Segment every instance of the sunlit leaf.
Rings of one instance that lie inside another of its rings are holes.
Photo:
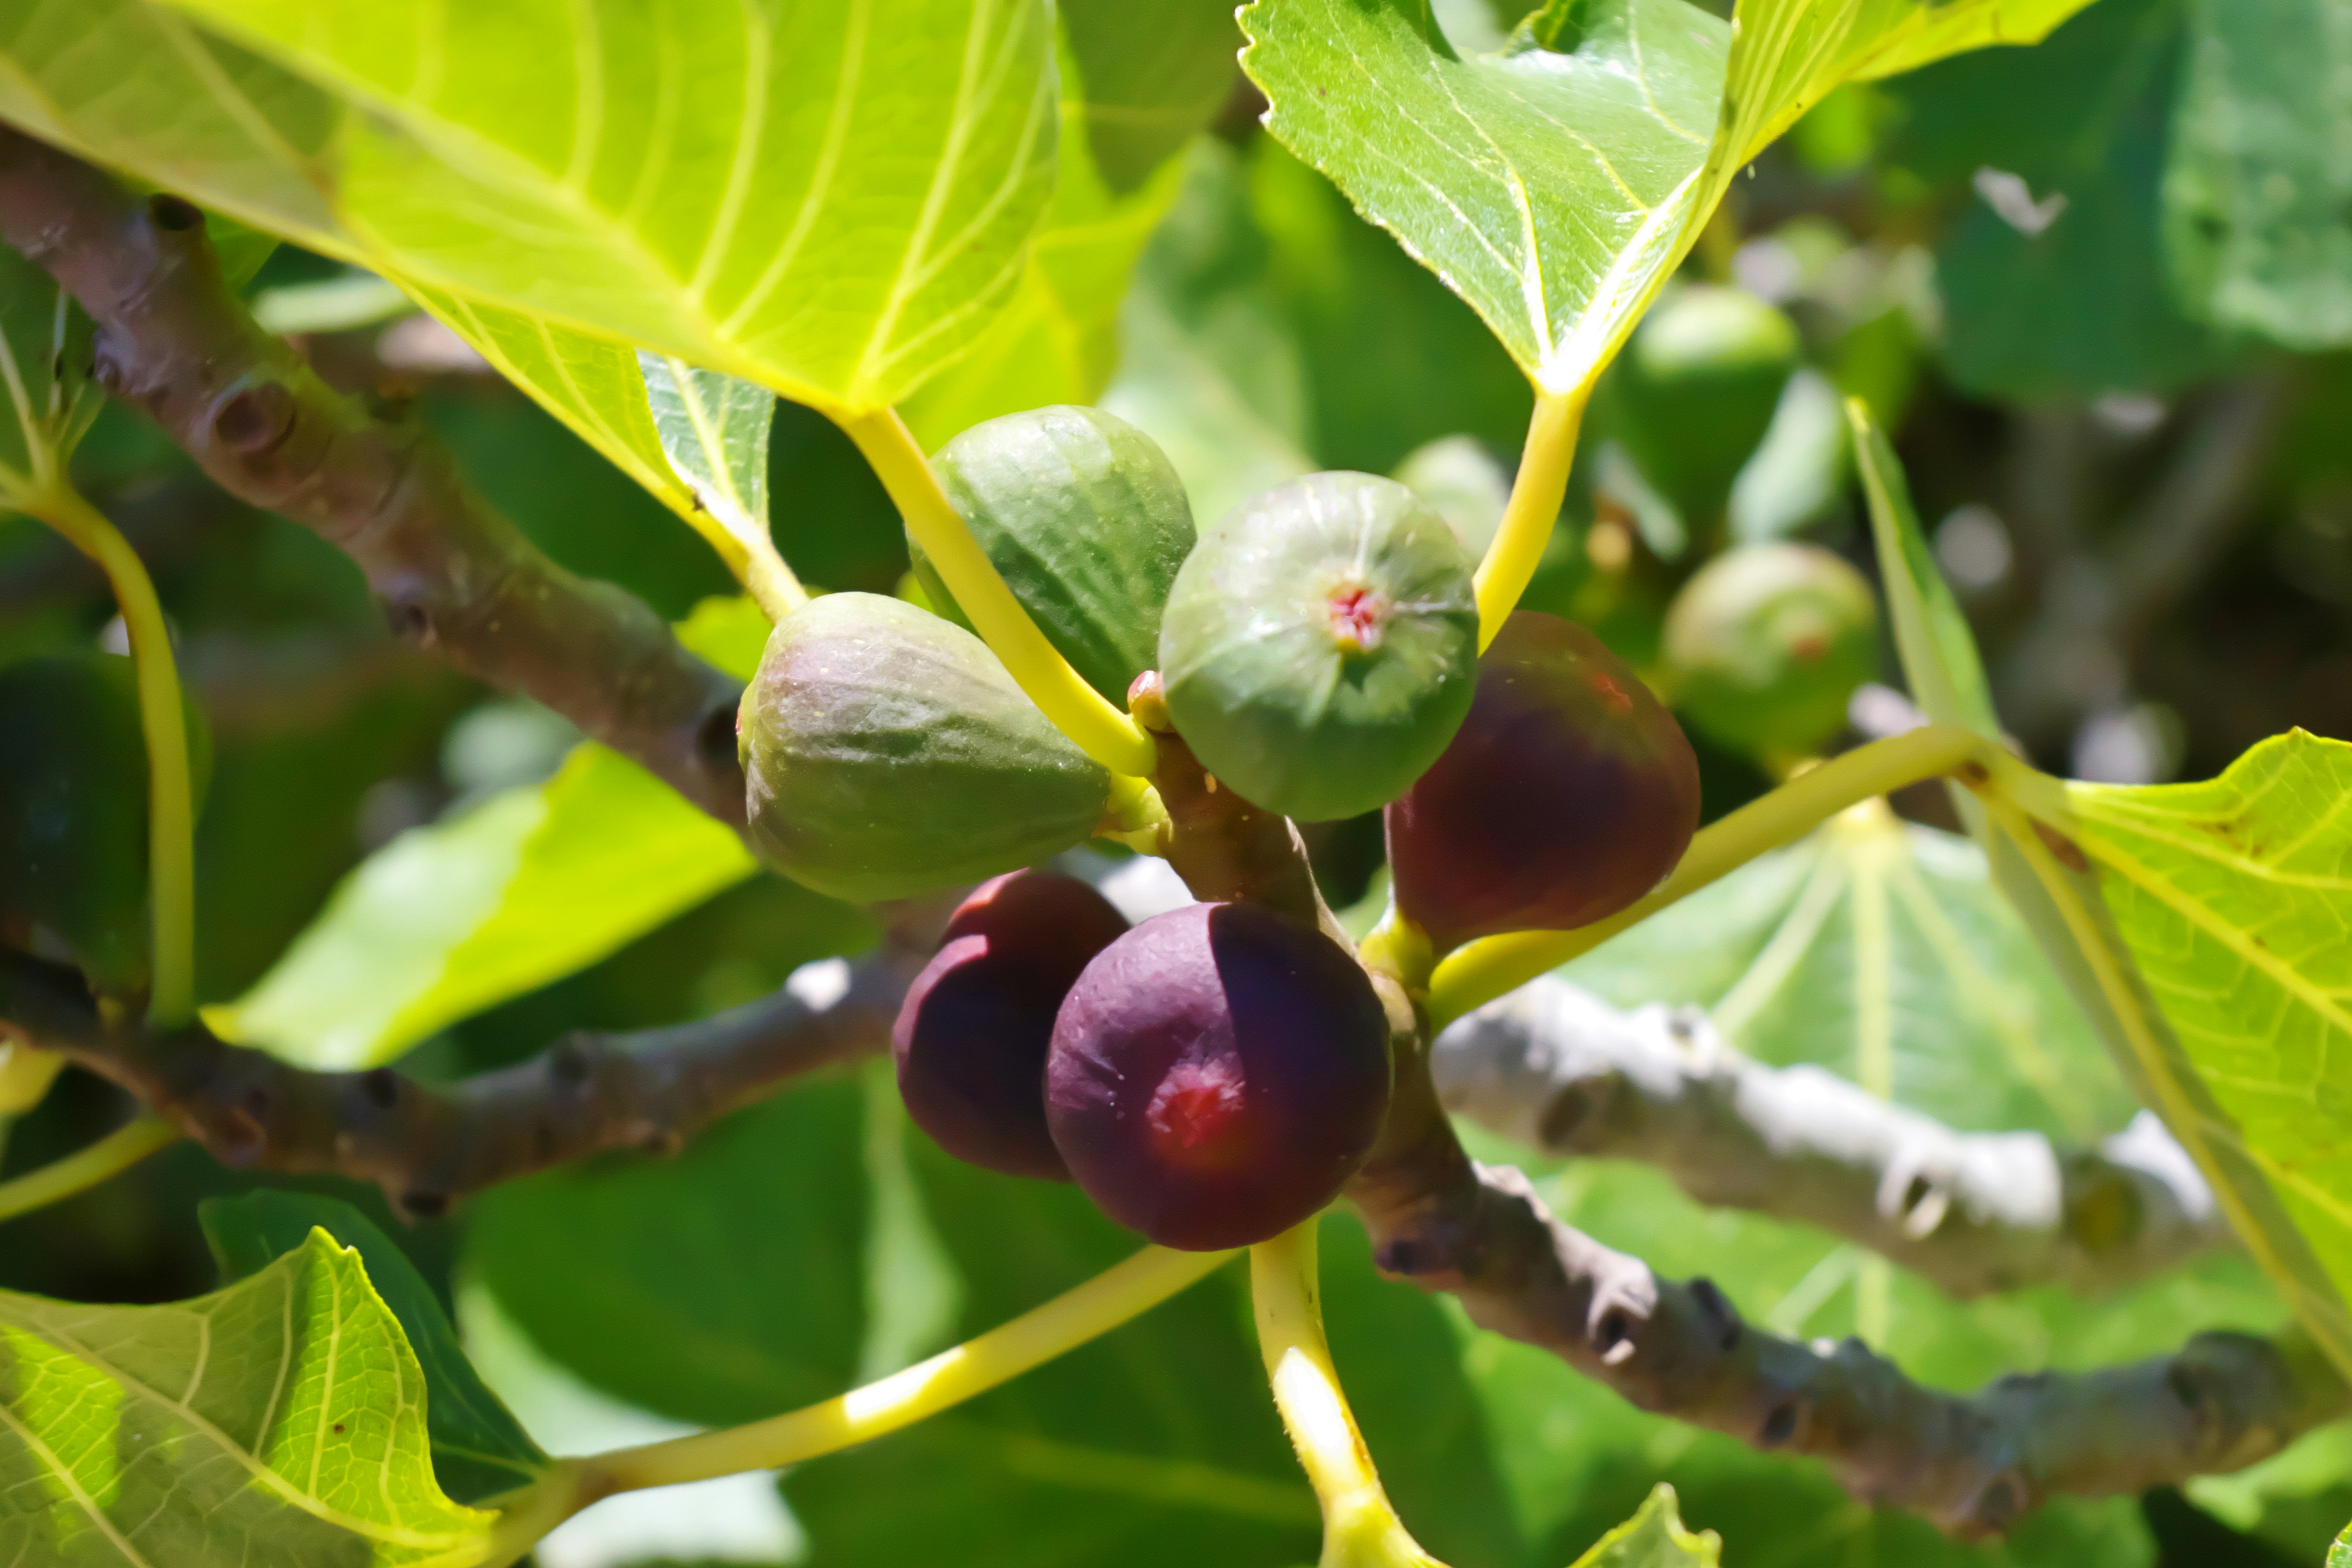
[[[458,1345],[456,1331],[435,1295],[408,1258],[379,1228],[346,1203],[315,1194],[265,1189],[234,1198],[207,1200],[198,1210],[225,1286],[249,1278],[305,1246],[315,1230],[358,1253],[380,1300],[394,1317],[418,1362],[425,1384],[426,1418],[436,1474],[446,1492],[468,1502],[526,1484],[542,1473],[548,1462],[514,1417],[486,1386]]]
[[[1711,1531],[1695,1535],[1682,1527],[1673,1486],[1662,1482],[1633,1517],[1601,1539],[1575,1564],[1573,1568],[1713,1568],[1719,1562],[1720,1540]]]
[[[345,879],[318,920],[245,997],[204,1011],[214,1030],[308,1067],[356,1068],[384,1062],[442,1026],[581,968],[756,871],[756,864],[733,832],[701,813],[642,768],[602,746],[584,742],[548,784],[503,792],[454,821],[410,830],[385,846]]]
[[[2254,330],[2288,347],[2310,353],[2352,342],[2352,95],[2344,86],[2352,68],[2352,13],[2331,0],[2199,0],[2189,6],[2189,45],[2164,187],[2167,237],[2186,296],[2220,325]]]
[[[2147,936],[2127,937],[2103,895],[2116,879],[2096,873],[2076,847],[2063,838],[2048,840],[2014,807],[1999,822],[1968,791],[1953,788],[1953,799],[1986,853],[1995,880],[2021,918],[2142,1103],[2156,1110],[2201,1170],[2232,1226],[2305,1326],[2340,1366],[2352,1370],[2352,1314],[2343,1292],[2352,1258],[2340,1221],[2311,1234],[2329,1248],[2326,1262],[2296,1220],[2311,1218],[2312,1205],[2285,1198],[2229,1108],[2238,1091],[2218,1077],[2198,1030],[2210,1026],[2195,1013],[2177,1020],[2153,990],[2178,956]],[[1935,569],[1891,450],[1857,405],[1850,405],[1890,616],[1913,695],[1930,717],[1998,739],[1980,658],[1949,590]],[[2036,805],[2063,814],[2073,795]],[[2321,854],[2328,840],[2314,836]]]
[[[1556,0],[1529,18],[1499,53],[1458,55],[1419,0],[1257,0],[1244,10],[1244,67],[1270,100],[1269,129],[1327,174],[1469,302],[1539,386],[1559,393],[1591,384],[1690,247],[1740,168],[1830,89],[1859,73],[1882,74],[1987,43],[2032,40],[2079,5],[2036,0],[1742,0],[1737,29],[1684,0]]]
[[[478,1560],[493,1516],[453,1504],[436,1484],[428,1448],[424,1376],[399,1324],[371,1287],[358,1256],[314,1230],[301,1247],[230,1288],[195,1300],[150,1307],[85,1306],[0,1293],[0,1468],[11,1503],[0,1516],[0,1547],[16,1561],[65,1567],[167,1563],[176,1568],[293,1568],[340,1563],[461,1568]]]

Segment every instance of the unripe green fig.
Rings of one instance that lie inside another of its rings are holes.
[[[1876,672],[1876,611],[1874,593],[1863,574],[1839,556],[1820,547],[1776,542],[1737,548],[1712,560],[1685,584],[1668,610],[1663,646],[1682,712],[1713,741],[1761,757],[1811,755],[1842,730],[1853,692]]]
[[[1679,861],[1697,825],[1701,785],[1695,754],[1673,716],[1616,655],[1582,626],[1537,611],[1513,614],[1481,659],[1477,698],[1447,752],[1385,813],[1389,856],[1398,909],[1443,952],[1470,939],[1514,931],[1574,929],[1605,918],[1648,893]]]
[[[1110,776],[1050,724],[977,637],[898,599],[853,593],[819,597],[777,624],[739,710],[739,750],[747,774],[749,832],[755,846],[781,870],[816,890],[856,902],[902,897],[982,879],[1046,858],[1087,837],[1104,816]]]
[[[1019,602],[1080,676],[1114,704],[1122,703],[1129,682],[1155,661],[1161,613],[1176,574],[1194,544],[1194,524],[1185,490],[1168,458],[1148,435],[1107,412],[1085,406],[1050,406],[1002,416],[971,427],[947,443],[933,464],[950,500]],[[934,606],[962,625],[963,616],[925,554],[910,540],[910,557],[919,582]]]
[[[147,759],[134,668],[129,658],[93,652],[29,658],[0,668],[0,914],[45,927],[67,945],[98,990],[119,995],[144,987],[149,963],[150,804]],[[209,767],[209,738],[199,711],[186,706],[192,785],[200,797]]]
[[[1620,416],[1616,433],[1650,482],[1666,495],[1694,524],[1719,513],[1739,470],[1760,442],[1798,361],[1801,343],[1794,325],[1783,311],[1742,289],[1693,284],[1672,293],[1649,313],[1631,341],[1611,385]]]
[[[1205,534],[1178,576],[1161,629],[1160,658],[1168,710],[1176,730],[1218,782],[1263,809],[1307,821],[1356,816],[1397,797],[1443,751],[1467,710],[1475,687],[1478,617],[1468,558],[1447,523],[1402,483],[1365,474],[1337,472],[1313,475],[1245,501]]]

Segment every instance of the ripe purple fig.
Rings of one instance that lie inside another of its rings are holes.
[[[1069,1175],[1046,1128],[1042,1078],[1056,1015],[1064,997],[1088,963],[1129,929],[1116,909],[1088,884],[1063,874],[1019,871],[997,877],[972,891],[950,918],[942,947],[911,985],[894,1026],[893,1043],[898,1086],[911,1119],[946,1151],[972,1164],[1013,1175],[1067,1180]]]
[[[1257,905],[1199,903],[1145,921],[1101,952],[1072,987],[1056,1021],[1045,1074],[1046,1122],[1074,1179],[1108,1216],[1164,1246],[1198,1251],[1238,1247],[1269,1238],[1323,1208],[1367,1157],[1384,1121],[1391,1086],[1386,1016],[1366,975],[1345,951],[1317,931]]]
[[[1701,792],[1695,753],[1673,716],[1622,661],[1582,626],[1548,614],[1515,612],[1482,658],[1474,706],[1445,752],[1386,813],[1390,863],[1399,908],[1442,952],[1474,938],[1518,930],[1568,930],[1606,918],[1647,893],[1677,864],[1696,826]]]

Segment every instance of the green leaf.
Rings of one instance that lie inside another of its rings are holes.
[[[1129,1324],[959,1408],[873,1444],[801,1467],[786,1478],[785,1494],[810,1533],[814,1560],[845,1568],[897,1568],[908,1563],[951,1562],[962,1568],[1087,1568],[1108,1563],[1158,1568],[1210,1563],[1284,1563],[1313,1560],[1319,1514],[1274,1413],[1234,1279],[1220,1274]],[[965,1283],[960,1335],[992,1328],[1131,1254],[1141,1243],[1105,1220],[1075,1187],[999,1176],[959,1163],[919,1138],[909,1152],[931,1217]]]
[[[474,1501],[530,1482],[544,1471],[548,1460],[466,1359],[446,1311],[405,1254],[367,1218],[346,1203],[314,1194],[264,1189],[236,1197],[205,1200],[198,1215],[226,1287],[261,1272],[282,1257],[301,1250],[313,1231],[321,1231],[358,1254],[380,1299],[396,1320],[419,1363],[425,1388],[426,1419],[436,1473],[445,1491],[461,1501]]]
[[[2352,1568],[2352,1524],[2348,1524],[2330,1549],[2326,1568]]]
[[[2116,390],[2165,393],[2216,371],[2225,361],[2227,343],[2181,308],[2167,262],[2161,187],[2185,42],[2181,0],[2102,0],[2038,50],[1994,52],[1948,63],[1895,89],[1903,109],[1896,159],[1930,181],[1978,184],[1938,247],[1937,271],[1947,318],[1941,358],[1954,381],[1977,395],[2034,402],[2094,398]],[[2039,216],[1998,211],[1984,193],[2003,175],[2019,180]]]
[[[667,464],[688,486],[696,506],[748,549],[766,550],[770,537],[768,479],[770,434],[776,405],[775,394],[755,384],[715,372],[698,369],[675,357],[641,352],[637,356],[647,401]]]
[[[2210,783],[2132,788],[2074,784],[2066,790],[2076,842],[2091,860],[2115,926],[2236,1142],[2229,1150],[2267,1178],[2326,1273],[2309,1279],[2310,1251],[2263,1232],[2246,1237],[2341,1364],[2352,1354],[2352,1319],[2343,1297],[2352,1293],[2352,1155],[2341,1131],[2350,1105],[2332,1059],[2352,1045],[2352,744],[2295,731],[2263,742]],[[2158,1100],[2173,1116],[2195,1112]]]
[[[421,1372],[400,1325],[371,1287],[358,1255],[315,1230],[299,1247],[236,1285],[195,1300],[150,1307],[92,1307],[0,1292],[0,1469],[13,1503],[0,1524],[0,1545],[18,1561],[57,1565],[168,1563],[173,1568],[243,1568],[257,1563],[471,1564],[479,1559],[493,1516],[453,1504],[434,1480]]]
[[[1119,360],[1118,311],[1137,261],[1183,182],[1181,163],[1162,163],[1126,186],[1108,179],[1079,128],[1095,108],[1085,90],[1082,62],[1065,51],[1059,172],[1051,207],[1010,300],[965,355],[909,398],[904,414],[925,447],[934,450],[965,428],[1003,414],[1060,404],[1089,404],[1100,396]],[[1112,0],[1139,26],[1152,8],[1135,0]],[[1075,39],[1082,23],[1076,10],[1064,8],[1065,35]],[[1222,22],[1227,34],[1234,33],[1229,13]]]
[[[465,1269],[542,1352],[586,1381],[639,1407],[681,1420],[722,1425],[756,1419],[838,1394],[856,1382],[866,1318],[863,1263],[872,1197],[863,1157],[862,1095],[856,1080],[838,1079],[805,1086],[735,1113],[703,1131],[677,1157],[628,1153],[496,1187],[476,1202],[465,1240]]]
[[[2352,13],[2331,0],[2197,0],[2189,6],[2189,46],[2164,185],[2165,231],[2177,277],[2194,310],[2222,326],[2254,331],[2294,350],[2315,351],[2352,342],[2352,96],[2343,86],[2352,68]]]
[[[258,1046],[305,1067],[351,1068],[382,1063],[445,1025],[581,968],[756,871],[739,838],[626,758],[587,742],[545,784],[503,792],[456,820],[404,832],[347,877],[319,918],[249,993],[234,1002],[204,1009],[206,1021],[222,1037]]]
[[[2128,941],[2104,895],[2114,879],[2096,875],[2077,847],[2061,838],[2048,843],[2016,813],[1998,824],[1973,795],[1956,786],[1950,791],[1962,817],[1986,853],[1992,875],[2141,1101],[2158,1114],[2211,1184],[2227,1218],[2299,1319],[2338,1365],[2352,1371],[2352,1319],[2336,1269],[2349,1262],[2340,1224],[2316,1233],[2330,1247],[2325,1263],[2295,1222],[2307,1206],[2284,1199],[2223,1101],[2233,1090],[2215,1077],[2195,1022],[2180,1026],[2158,1000],[2150,982],[2178,963],[2174,951]],[[1891,451],[1856,405],[1850,405],[1890,614],[1913,696],[1932,717],[1998,739],[1975,642],[1930,557]],[[2074,794],[2022,805],[2065,817]]]
[[[1721,1541],[1711,1531],[1695,1535],[1682,1528],[1673,1486],[1661,1482],[1632,1519],[1606,1536],[1575,1563],[1575,1568],[1675,1568],[1678,1563],[1692,1568],[1714,1568],[1719,1561]]]
[[[1270,100],[1269,129],[1319,169],[1475,308],[1538,385],[1555,394],[1591,384],[1690,247],[1740,168],[1830,89],[1852,76],[1906,69],[1951,51],[2037,37],[2076,5],[2037,0],[1742,0],[1737,29],[1683,0],[1557,0],[1528,21],[1502,52],[1459,56],[1438,31],[1421,0],[1256,0],[1244,10],[1244,67]]]
[[[433,303],[446,295],[666,351],[825,405],[861,410],[896,402],[971,342],[1008,292],[1053,183],[1052,74],[1043,0],[878,0],[854,7],[791,0],[754,7],[703,3],[659,14],[613,0],[576,7],[544,0],[465,6],[192,0],[178,12],[127,0],[101,0],[68,18],[34,9],[0,33],[0,115],[275,234],[383,273]],[[520,321],[493,323],[501,338],[520,338]]]

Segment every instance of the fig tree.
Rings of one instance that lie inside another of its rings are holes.
[[[1867,580],[1843,558],[1813,545],[1767,542],[1734,549],[1707,563],[1678,593],[1664,621],[1664,651],[1679,710],[1712,740],[1762,757],[1810,755],[1841,731],[1853,692],[1876,672],[1876,603]]]
[[[1126,931],[1128,923],[1100,894],[1082,880],[1058,874],[1023,870],[991,879],[968,897],[950,920],[942,946],[908,990],[895,1023],[893,1039],[898,1082],[910,1118],[947,1152],[975,1165],[1015,1175],[1067,1180],[1069,1174],[1046,1127],[1043,1079],[1056,1014],[1067,991],[1092,958]]]
[[[1182,483],[1160,447],[1145,433],[1101,409],[1052,405],[988,420],[958,435],[937,455],[933,464],[951,500],[1019,602],[1080,676],[1114,704],[1122,702],[1129,682],[1155,662],[1161,614],[1176,574],[1194,544],[1193,519]],[[913,567],[931,604],[960,622],[962,614],[920,550],[909,543]]]
[[[1386,814],[1390,862],[1399,910],[1424,931],[1440,952],[1474,938],[1517,930],[1574,929],[1612,914],[1650,890],[1678,862],[1698,822],[1699,784],[1696,757],[1675,719],[1626,665],[1584,627],[1550,615],[1523,611],[1512,615],[1481,660],[1476,701],[1448,750]]]
[[[1161,629],[1160,657],[1168,710],[1177,731],[1216,780],[1263,809],[1307,821],[1358,816],[1396,797],[1443,750],[1468,708],[1475,683],[1478,619],[1468,558],[1447,523],[1402,484],[1369,475],[1339,472],[1313,475],[1246,501],[1206,533],[1177,577]]]
[[[1043,859],[1088,837],[1104,816],[1109,775],[1052,726],[976,636],[908,604],[872,595],[839,594],[819,597],[776,626],[739,710],[739,748],[747,777],[749,833],[756,847],[780,869],[816,890],[856,902],[901,897],[977,880]]]
[[[1073,1177],[1108,1216],[1164,1246],[1202,1251],[1246,1246],[1276,1235],[1328,1205],[1368,1154],[1385,1118],[1391,1086],[1386,1016],[1369,980],[1349,955],[1320,932],[1258,905],[1191,905],[1144,921],[1097,953],[1062,1002],[1045,1072],[1046,1122]]]

